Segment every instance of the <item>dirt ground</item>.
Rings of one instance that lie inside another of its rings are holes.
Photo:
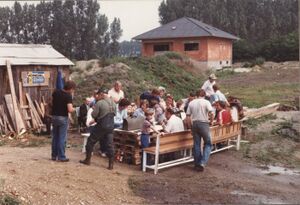
[[[251,204],[271,203],[290,204],[300,203],[300,170],[283,168],[282,172],[269,171],[267,166],[250,159],[244,159],[241,151],[230,150],[212,155],[208,165],[203,173],[194,172],[192,163],[159,171],[158,175],[154,175],[151,171],[144,173],[140,171],[138,166],[116,163],[113,171],[107,170],[107,159],[94,155],[91,166],[84,166],[77,162],[85,156],[80,152],[82,139],[77,133],[70,133],[69,140],[71,147],[67,149],[67,154],[71,161],[67,163],[54,162],[50,160],[50,140],[44,137],[46,143],[35,147],[25,147],[6,145],[0,147],[0,192],[16,197],[23,204],[121,204],[160,203],[174,203],[178,204],[189,203],[199,203],[222,204],[226,203]],[[294,117],[300,116],[298,112],[278,112],[277,120],[289,119],[293,118],[295,123],[300,123]],[[276,120],[263,124],[250,132],[260,132],[264,126],[264,131],[272,129]]]

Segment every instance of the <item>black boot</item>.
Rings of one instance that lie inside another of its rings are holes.
[[[86,158],[84,160],[80,160],[79,162],[86,165],[90,165],[91,161],[91,158],[92,152],[90,152],[86,151]]]
[[[114,158],[109,158],[109,164],[108,169],[111,170],[113,169]]]

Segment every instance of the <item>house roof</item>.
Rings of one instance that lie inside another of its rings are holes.
[[[144,33],[134,37],[133,39],[137,40],[156,39],[174,38],[193,37],[208,37],[206,36],[225,38],[234,40],[238,40],[239,38],[231,34],[211,26],[195,19],[186,17],[185,17],[178,19],[169,23],[156,28]]]
[[[56,66],[65,65],[74,65],[72,61],[71,61],[53,48],[51,45],[31,44],[0,44],[0,66],[6,65],[6,60],[9,60],[12,65],[58,65]]]

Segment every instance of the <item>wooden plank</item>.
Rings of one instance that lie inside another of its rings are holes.
[[[33,103],[28,93],[25,94],[25,95],[28,102],[28,104],[31,110],[32,114],[36,120],[37,124],[39,125],[43,124],[43,123]]]
[[[15,133],[19,133],[23,130],[21,129],[25,129],[25,125],[23,121],[22,117],[19,111],[18,107],[14,108],[13,104],[12,95],[10,94],[8,94],[4,96],[4,97],[9,114],[13,123],[13,125],[15,129],[13,129],[17,132]]]
[[[278,103],[272,103],[274,104],[270,104],[266,106],[256,109],[252,109],[246,110],[244,114],[245,114],[245,119],[242,120],[246,120],[250,118],[258,118],[263,116],[266,115],[274,113],[279,107],[281,105]]]
[[[163,135],[160,136],[160,145],[161,145],[177,142],[187,140],[193,139],[193,137],[190,131],[184,131],[186,132],[181,132],[169,134]]]
[[[179,150],[190,148],[194,147],[193,146],[193,140],[185,140],[187,141],[183,141],[170,144],[162,145],[160,146],[159,151],[160,154],[172,152]],[[143,149],[147,152],[151,153],[155,153],[155,151],[156,147],[154,146],[152,147],[150,147]]]
[[[13,120],[15,124],[15,128],[17,133],[21,132],[24,128],[25,130],[25,125],[22,118],[20,114],[19,108],[17,104],[17,101],[16,96],[14,83],[12,75],[12,71],[11,67],[10,62],[8,59],[6,62],[7,67],[7,71],[9,82],[11,93],[11,97],[13,109],[13,113],[12,120]]]
[[[20,106],[22,107],[24,105],[23,100],[23,95],[22,82],[19,82],[18,86],[19,84],[19,98]]]
[[[36,109],[39,115],[43,118],[44,118],[44,116],[39,104],[35,99],[34,104],[35,102]]]

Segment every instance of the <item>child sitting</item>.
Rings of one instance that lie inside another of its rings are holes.
[[[141,140],[141,148],[143,149],[149,147],[150,141],[150,133],[152,129],[154,132],[159,133],[154,127],[152,123],[153,119],[154,111],[151,109],[147,109],[147,111],[145,113],[145,118],[142,129]],[[142,161],[141,166],[143,163],[143,158],[142,156]]]
[[[218,112],[217,117],[217,124],[220,125],[224,125],[232,123],[232,120],[230,111],[226,109],[226,103],[223,101],[220,101],[216,102],[216,108]]]

